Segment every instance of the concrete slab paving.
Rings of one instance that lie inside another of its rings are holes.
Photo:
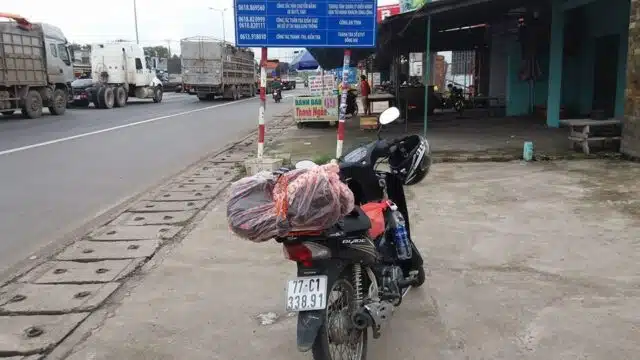
[[[235,163],[242,162],[254,156],[251,152],[243,151],[242,152],[239,148],[238,151],[229,151],[214,157],[211,160],[215,162],[228,163]]]
[[[8,356],[31,355],[45,352],[49,350],[59,343],[85,319],[88,313],[75,313],[77,314],[55,315],[21,316],[0,316],[0,356],[8,355]],[[29,356],[27,359],[32,360]],[[39,357],[34,355],[36,359]]]
[[[90,233],[87,238],[92,241],[120,241],[143,240],[154,240],[158,239],[165,240],[171,240],[182,228],[181,226],[163,225],[149,225],[145,226],[127,225],[121,225],[117,224],[104,226]],[[135,216],[139,216],[147,218],[152,216],[152,214],[143,215],[139,214]]]
[[[0,315],[28,315],[51,314],[61,314],[90,311],[94,310],[102,304],[121,284],[116,282],[101,284],[58,284],[54,285],[44,284],[13,283],[3,288],[0,294]]]
[[[411,215],[412,234],[431,271],[423,288],[411,290],[380,339],[370,340],[368,360],[411,359],[465,360],[575,360],[637,360],[640,346],[638,329],[640,325],[640,265],[638,261],[640,224],[640,165],[612,161],[578,161],[553,163],[517,163],[438,164],[421,184],[406,188]],[[227,231],[224,202],[220,202],[191,234],[136,285],[110,318],[68,358],[72,360],[143,359],[172,359],[187,358],[191,360],[310,359],[310,354],[298,354],[295,343],[296,319],[282,314],[285,281],[295,275],[295,265],[283,259],[280,245],[273,242],[255,244],[236,238]]]
[[[132,205],[127,211],[132,212],[139,212],[143,213],[150,212],[163,212],[176,211],[199,210],[203,208],[208,204],[208,200],[200,200],[196,201],[170,201],[166,202],[150,201],[144,201],[138,202]]]
[[[221,181],[214,183],[194,183],[196,182],[190,183],[187,182],[183,183],[178,183],[172,184],[164,188],[165,191],[178,192],[180,191],[185,192],[195,193],[196,192],[220,190],[222,188],[227,185]]]
[[[160,201],[192,201],[212,199],[216,197],[219,193],[219,191],[214,190],[212,191],[184,192],[180,191],[163,191],[159,192],[153,197],[149,200]]]
[[[49,261],[35,268],[19,279],[19,282],[24,282],[38,284],[60,284],[103,283],[117,281],[127,276],[140,266],[145,259],[110,260],[89,262],[59,261]]]
[[[135,213],[127,212],[123,213],[111,222],[111,224],[129,226],[140,226],[163,225],[177,225],[175,226],[183,225],[190,220],[197,214],[198,210],[189,210],[187,211],[155,212],[151,213]]]
[[[223,184],[227,183],[231,181],[235,178],[236,174],[234,172],[233,174],[225,175],[214,177],[209,177],[197,176],[188,178],[184,178],[182,181],[183,183],[192,184],[218,184],[222,183]]]
[[[126,241],[108,242],[86,241],[79,241],[69,246],[55,257],[57,260],[66,261],[87,261],[112,260],[142,258],[148,258],[155,254],[161,244],[161,240],[146,240],[142,241]]]
[[[214,178],[219,177],[220,179],[224,176],[232,175],[237,172],[236,164],[222,163],[213,163],[213,162],[208,165],[200,167],[196,169],[191,172],[185,174],[185,177],[201,177]]]

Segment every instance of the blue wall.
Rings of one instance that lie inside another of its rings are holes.
[[[568,111],[576,113],[587,114],[592,110],[595,42],[596,38],[607,35],[620,34],[620,46],[618,54],[618,80],[616,98],[615,117],[622,116],[624,112],[624,93],[626,85],[626,63],[628,44],[628,32],[630,5],[630,0],[596,0],[584,6],[586,25],[582,42],[583,46],[579,54],[564,57],[563,65],[562,88],[562,104]],[[508,42],[507,105],[507,116],[527,115],[529,111],[529,83],[518,80],[518,74],[521,63],[521,52],[520,45],[513,36]],[[534,91],[535,95],[535,105],[546,105],[548,89],[549,57],[548,53],[539,55],[539,64],[543,75],[536,82]]]

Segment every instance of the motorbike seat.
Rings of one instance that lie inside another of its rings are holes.
[[[363,233],[367,231],[371,228],[371,222],[369,218],[360,207],[356,206],[353,211],[341,220],[340,222],[333,226],[333,228],[338,228],[342,231],[349,235],[359,233]]]

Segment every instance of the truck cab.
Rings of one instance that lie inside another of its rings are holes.
[[[67,84],[70,89],[70,85],[75,79],[73,68],[73,59],[72,52],[68,47],[68,43],[66,38],[60,28],[46,23],[40,23],[44,34],[47,71],[50,82],[54,83]]]
[[[93,103],[99,108],[124,107],[128,98],[133,97],[144,99],[152,98],[154,102],[159,103],[162,99],[163,91],[162,82],[156,77],[156,63],[153,58],[145,56],[143,49],[140,45],[130,42],[116,42],[112,43],[101,43],[92,45],[91,61],[92,65],[92,78],[97,84]]]

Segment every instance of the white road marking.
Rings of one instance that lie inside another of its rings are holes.
[[[82,138],[99,134],[136,126],[178,116],[186,115],[212,109],[235,104],[252,100],[256,98],[249,98],[241,100],[206,107],[187,111],[153,118],[132,123],[125,124],[113,127],[90,132],[80,134],[48,141],[0,151],[0,156],[6,155],[18,152],[32,149],[54,144]]]

